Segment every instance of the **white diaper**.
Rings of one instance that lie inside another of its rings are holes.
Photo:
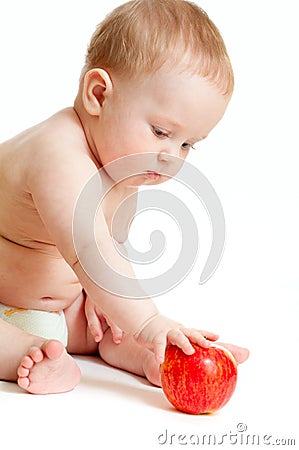
[[[68,333],[65,316],[63,311],[51,312],[46,311],[17,308],[0,303],[0,318],[9,323],[31,334],[42,337],[46,339],[55,339],[61,341],[66,348],[67,345],[68,337]]]

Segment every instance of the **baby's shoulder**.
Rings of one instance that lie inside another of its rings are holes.
[[[10,176],[18,179],[20,183],[28,181],[30,179],[44,177],[48,173],[53,172],[60,174],[61,178],[69,178],[74,175],[81,179],[88,179],[97,169],[90,155],[89,150],[81,124],[79,122],[76,114],[72,108],[68,108],[57,113],[51,117],[14,137],[14,138],[2,144],[0,150],[0,173],[4,171],[11,174]]]
[[[83,164],[83,166],[88,165],[92,166],[94,165],[90,156],[88,146],[83,129],[73,108],[67,108],[55,114],[43,122],[31,129],[28,134],[26,148],[22,148],[25,155],[26,154],[29,161],[34,161],[39,165],[46,165],[53,168],[58,165],[69,165],[73,166]]]
[[[76,156],[86,152],[87,144],[85,146],[84,131],[73,108],[67,108],[57,113],[36,127],[36,140],[35,145],[39,146],[54,154],[57,152],[62,156],[71,152]]]

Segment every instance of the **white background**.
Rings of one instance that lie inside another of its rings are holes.
[[[202,213],[200,235],[203,251],[188,278],[175,289],[156,300],[163,312],[190,325],[219,332],[221,339],[249,347],[251,354],[249,361],[240,368],[237,391],[228,406],[215,416],[192,417],[176,413],[166,407],[159,391],[143,385],[131,377],[101,366],[90,367],[85,359],[79,360],[84,372],[82,384],[74,392],[60,396],[38,397],[21,394],[16,386],[5,383],[0,384],[2,430],[7,429],[11,442],[30,448],[47,448],[90,446],[94,448],[159,448],[157,436],[167,428],[174,433],[234,432],[239,422],[247,424],[249,433],[271,434],[279,438],[296,437],[298,394],[296,364],[298,360],[298,186],[298,45],[297,2],[290,0],[279,2],[275,0],[202,0],[199,4],[205,9],[222,32],[234,67],[236,82],[234,96],[223,120],[190,159],[212,183],[217,192],[225,211],[227,236],[224,256],[214,276],[203,286],[198,285],[199,274],[208,250],[209,230]],[[92,0],[79,1],[59,0],[12,0],[0,3],[0,142],[72,104],[88,41],[96,25],[109,10],[123,2]],[[193,205],[195,216],[201,207],[195,199]],[[138,232],[135,226],[132,230],[132,238],[138,241]],[[104,384],[98,383],[94,370],[98,370]]]

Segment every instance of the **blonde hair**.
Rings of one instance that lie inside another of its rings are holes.
[[[153,73],[167,63],[174,67],[183,67],[183,69],[199,75],[216,84],[224,95],[231,95],[234,83],[233,71],[224,42],[218,29],[203,10],[194,3],[183,0],[132,0],[114,9],[98,26],[92,38],[87,51],[85,65],[82,72],[82,77],[90,69],[99,67],[122,76],[135,79],[144,75]]]

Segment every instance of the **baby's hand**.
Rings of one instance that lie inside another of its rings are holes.
[[[194,349],[191,343],[197,344],[203,347],[210,347],[210,341],[215,341],[218,339],[218,335],[207,331],[185,328],[183,325],[171,320],[166,317],[159,314],[145,324],[141,331],[134,336],[137,342],[153,351],[155,355],[158,364],[162,364],[164,360],[165,350],[168,343],[176,345],[184,351],[188,355],[194,354]]]
[[[105,331],[110,327],[114,343],[118,344],[122,341],[123,334],[122,330],[114,323],[109,320],[102,312],[98,306],[86,295],[85,308],[85,313],[89,328],[96,342],[100,342],[103,338]]]

